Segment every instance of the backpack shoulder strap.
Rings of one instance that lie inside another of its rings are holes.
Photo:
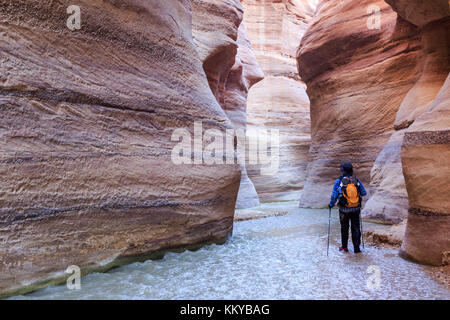
[[[344,177],[342,176],[337,179],[340,181],[340,187],[342,188],[344,185],[343,181]]]

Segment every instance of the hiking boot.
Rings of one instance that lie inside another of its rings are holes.
[[[349,252],[348,248],[346,248],[340,247],[339,250],[341,253],[342,251],[347,253],[348,252]]]
[[[361,253],[361,251],[359,247],[356,247],[354,250],[355,255],[357,253]]]

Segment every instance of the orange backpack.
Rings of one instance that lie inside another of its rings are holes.
[[[341,180],[341,186],[340,184],[342,195],[341,200],[340,202],[342,206],[350,208],[355,208],[360,206],[359,182],[356,178],[352,177],[343,177]]]

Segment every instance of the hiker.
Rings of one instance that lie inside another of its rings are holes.
[[[349,223],[351,223],[352,240],[355,253],[360,253],[361,232],[360,229],[360,216],[362,196],[365,196],[367,193],[363,185],[360,180],[353,176],[353,167],[350,162],[346,162],[341,165],[340,169],[342,174],[335,182],[333,188],[329,208],[333,208],[338,200],[341,229],[342,246],[338,249],[341,251],[348,252]]]

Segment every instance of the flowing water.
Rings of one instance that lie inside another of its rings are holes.
[[[367,246],[361,255],[339,253],[337,249],[339,245],[339,224],[336,212],[332,215],[332,232],[329,257],[326,256],[328,221],[328,210],[315,210],[295,209],[288,215],[235,223],[233,236],[224,246],[211,245],[194,252],[170,253],[161,260],[136,263],[118,268],[106,273],[95,273],[82,278],[82,290],[72,291],[63,286],[49,287],[25,296],[14,297],[14,299],[450,299],[450,288],[433,280],[431,276],[431,268],[406,261],[398,257],[396,249],[379,249]],[[370,266],[380,271],[380,282],[372,281],[377,274],[367,272]]]

